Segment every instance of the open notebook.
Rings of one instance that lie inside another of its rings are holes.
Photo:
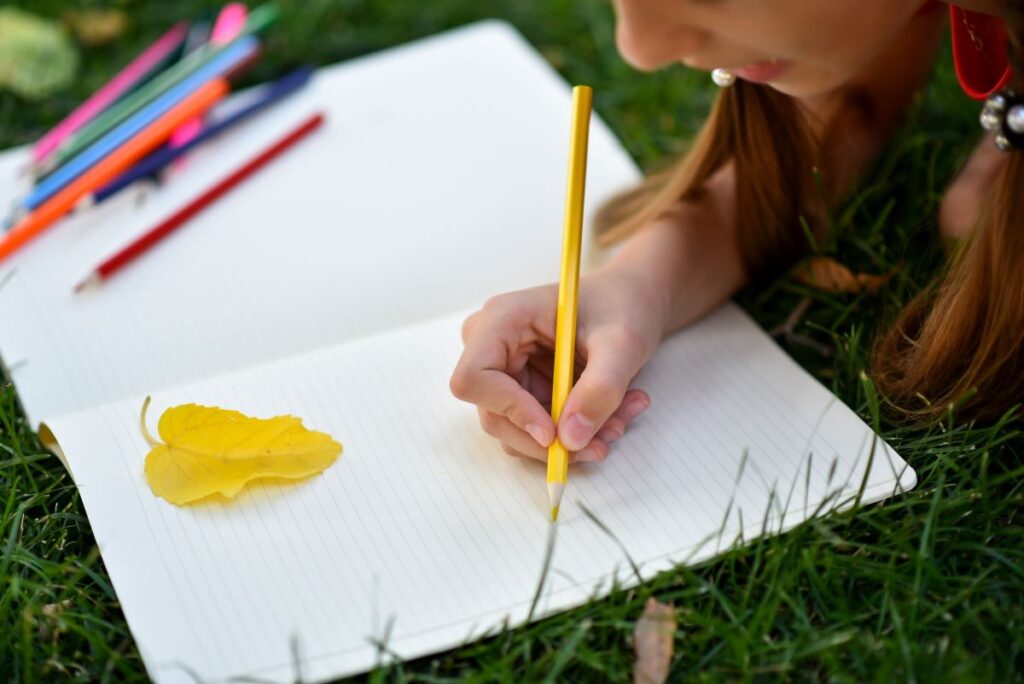
[[[245,676],[274,681],[319,680],[366,670],[379,660],[381,639],[389,652],[408,659],[445,649],[526,619],[542,566],[548,529],[543,466],[509,458],[478,428],[474,409],[451,398],[446,383],[460,351],[460,319],[489,294],[557,279],[570,101],[568,86],[506,25],[488,22],[321,71],[307,91],[193,156],[187,173],[149,197],[127,196],[64,223],[0,269],[0,349],[33,424],[46,421],[78,486],[109,574],[151,676],[159,682],[212,681]],[[605,463],[574,467],[562,512],[553,564],[536,616],[567,609],[607,590],[613,580],[636,582],[622,550],[582,512],[585,505],[622,541],[643,575],[707,558],[738,540],[785,530],[812,515],[861,498],[873,502],[915,485],[915,473],[847,408],[795,364],[738,308],[728,305],[666,343],[638,380],[654,401]],[[190,402],[228,407],[261,417],[290,413],[343,442],[345,454],[322,475],[290,486],[250,485],[238,499],[177,508],[154,496],[142,477],[146,445],[137,425],[143,395],[154,395],[151,423],[166,406]],[[73,299],[70,287],[99,260],[317,107],[326,112],[327,126],[97,292]],[[602,122],[592,124],[587,196],[590,208],[639,177],[634,166]],[[16,150],[0,158],[0,200],[15,196],[14,173],[26,154]]]

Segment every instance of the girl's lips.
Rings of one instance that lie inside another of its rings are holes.
[[[761,83],[768,82],[775,79],[783,73],[789,66],[789,62],[782,60],[768,60],[757,63],[746,65],[732,70],[739,77],[751,82]]]

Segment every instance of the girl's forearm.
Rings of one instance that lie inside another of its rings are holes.
[[[700,318],[719,306],[741,288],[747,280],[738,246],[734,207],[733,170],[730,164],[712,177],[699,198],[691,201],[682,201],[652,224],[629,237],[604,268],[628,275],[637,280],[648,294],[646,299],[659,308],[663,324],[662,335],[668,334]]]

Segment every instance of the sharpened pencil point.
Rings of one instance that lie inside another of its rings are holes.
[[[3,219],[1,228],[5,232],[14,228],[21,220],[25,218],[26,214],[22,206],[15,204],[8,215]]]
[[[548,482],[547,484],[549,496],[549,501],[551,508],[551,518],[552,522],[556,522],[565,486],[563,483],[553,482]]]
[[[102,280],[98,274],[94,272],[77,284],[74,288],[74,293],[76,294],[81,292],[84,290],[97,287],[101,284]]]
[[[88,193],[81,198],[76,204],[73,209],[74,212],[80,212],[90,208],[96,204],[95,193]]]

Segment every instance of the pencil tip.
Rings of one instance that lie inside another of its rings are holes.
[[[96,204],[96,198],[94,193],[88,193],[79,200],[74,207],[74,211],[78,212],[86,210],[90,208]]]
[[[13,229],[25,218],[27,214],[21,206],[15,205],[7,216],[2,220],[2,230],[6,232]]]
[[[73,294],[77,294],[86,289],[100,285],[100,280],[96,273],[93,273],[74,286]]]
[[[551,520],[553,523],[557,521],[560,505],[565,487],[564,483],[554,482],[547,482],[549,501],[551,508]]]

